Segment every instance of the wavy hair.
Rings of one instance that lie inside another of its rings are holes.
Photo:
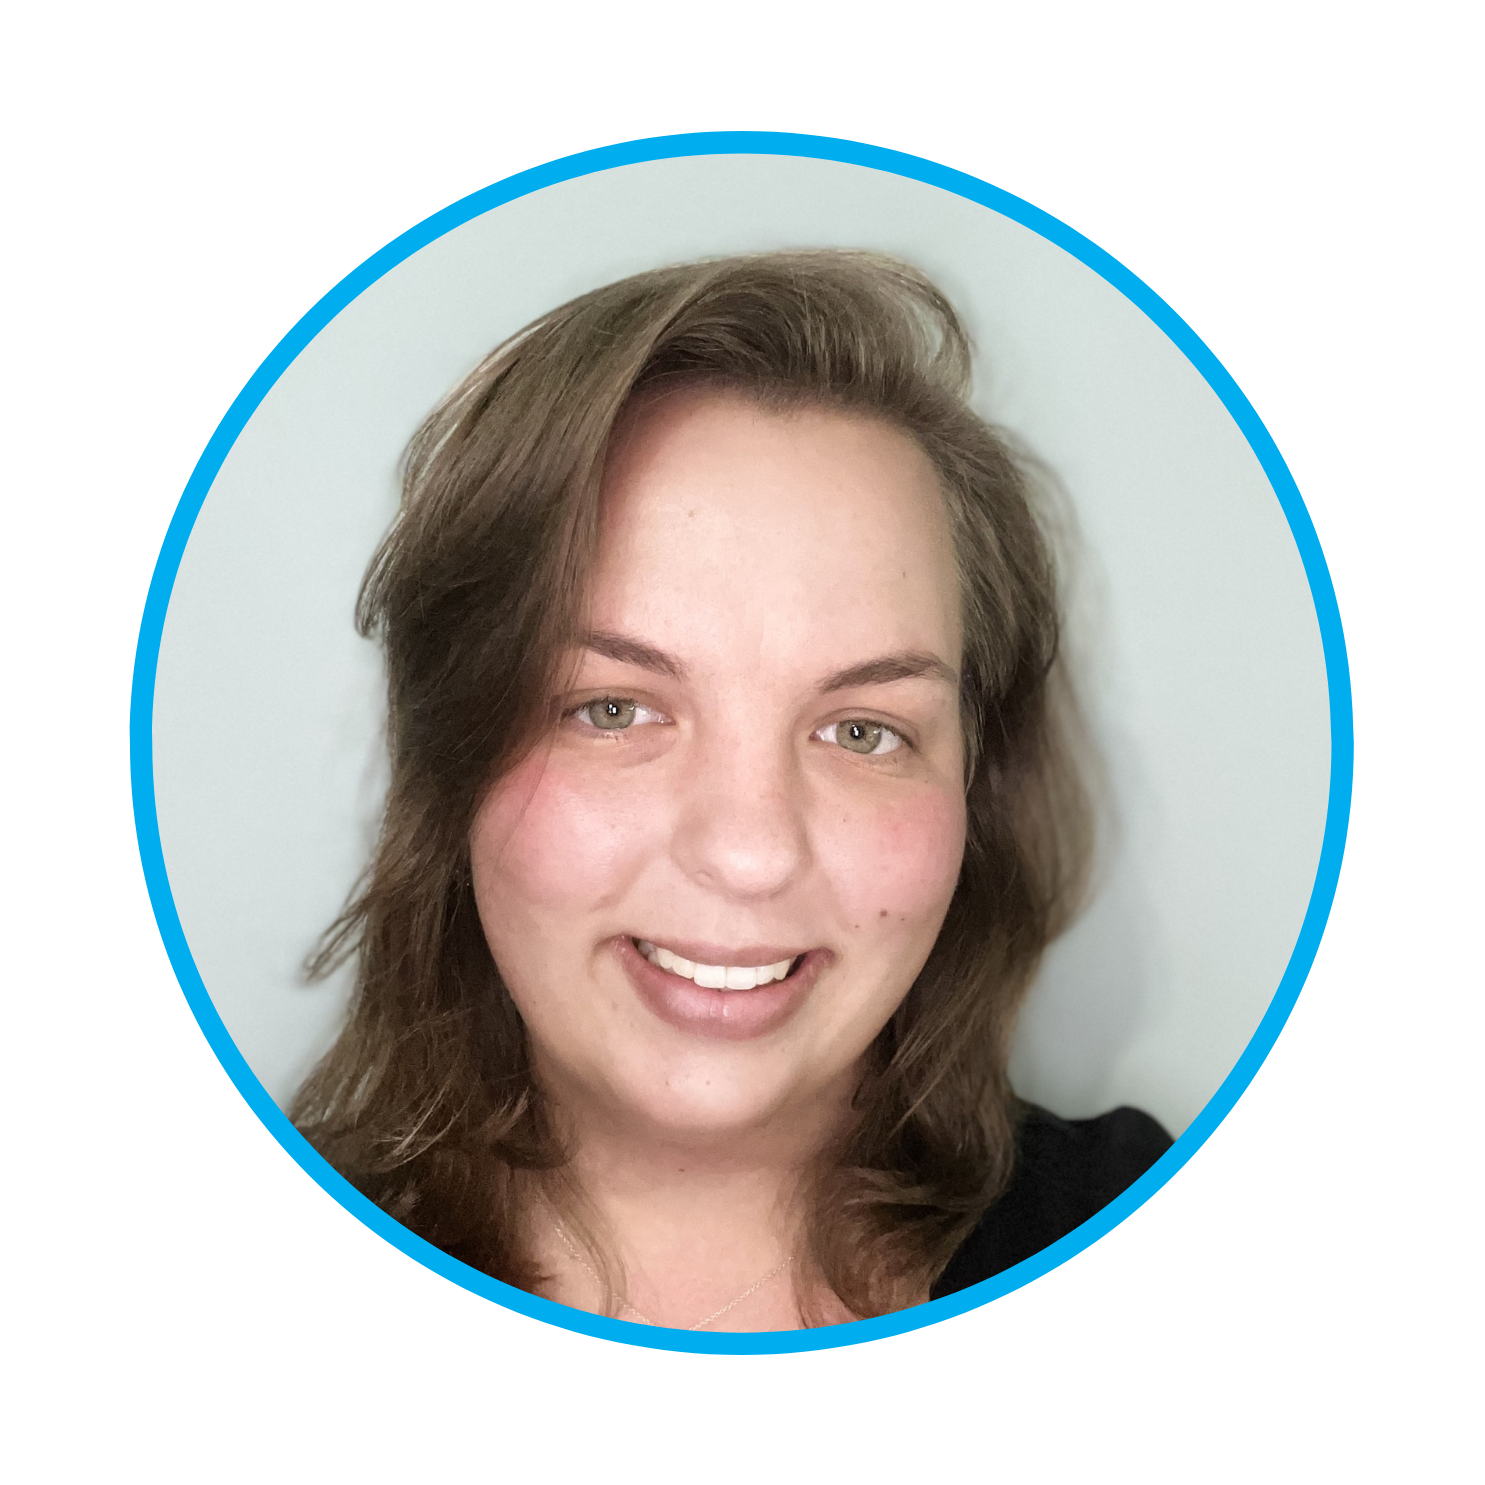
[[[471,887],[467,838],[483,793],[545,734],[564,656],[584,628],[582,609],[597,539],[600,484],[612,431],[631,399],[662,386],[709,383],[780,409],[811,406],[878,418],[916,440],[937,470],[957,556],[965,638],[960,703],[966,746],[967,843],[956,891],[930,958],[864,1059],[851,1128],[820,1159],[807,1188],[807,1254],[813,1270],[857,1316],[888,1313],[923,1293],[1007,1183],[1014,1162],[1016,1106],[1006,1069],[1015,1012],[1045,946],[1070,918],[1087,872],[1090,816],[1061,672],[1056,568],[1024,459],[968,405],[971,345],[954,307],[927,277],[902,262],[870,253],[815,251],[723,258],[649,272],[597,289],[545,315],[501,345],[429,415],[406,451],[401,511],[372,561],[359,598],[358,627],[386,647],[391,782],[380,837],[362,882],[309,965],[314,976],[355,955],[355,992],[344,1031],[298,1093],[290,1117],[332,1166],[402,1223],[462,1261],[526,1290],[544,1282],[523,1235],[534,1194],[562,1188],[567,1153],[533,1074],[524,1027],[485,942]]]

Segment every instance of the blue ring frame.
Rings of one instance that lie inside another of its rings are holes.
[[[713,131],[663,136],[610,145],[554,160],[479,190],[428,217],[369,257],[319,300],[276,345],[235,399],[202,453],[169,524],[148,591],[140,628],[131,692],[130,749],[133,802],[143,872],[163,943],[187,1001],[214,1053],[255,1114],[301,1167],[350,1213],[415,1260],[464,1288],[511,1309],[578,1333],[660,1349],[710,1354],[776,1354],[849,1345],[915,1330],[989,1303],[1059,1266],[1129,1216],[1196,1153],[1251,1082],[1290,1014],[1316,954],[1336,891],[1348,826],[1355,752],[1347,650],[1334,590],[1319,541],[1297,486],[1260,417],[1214,354],[1164,300],[1112,256],[1053,216],[973,176],[906,153],[826,136],[751,131]],[[1293,952],[1267,1011],[1236,1065],[1186,1131],[1151,1169],[1093,1218],[1031,1258],[967,1290],[888,1316],[817,1329],[786,1332],[713,1333],[670,1330],[594,1315],[522,1292],[452,1258],[396,1222],[330,1167],[291,1125],[242,1058],[213,1005],[192,957],[173,901],[159,834],[154,792],[152,718],[159,650],[168,603],[182,556],[204,499],[235,441],[267,392],[310,341],[366,288],[419,249],[478,215],[556,183],[637,162],[725,154],[803,157],[862,166],[932,185],[1006,215],[1072,254],[1126,296],[1183,352],[1217,394],[1258,458],[1284,511],[1304,565],[1321,632],[1331,719],[1331,767],[1326,823],[1314,887]]]

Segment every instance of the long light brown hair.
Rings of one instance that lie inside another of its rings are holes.
[[[956,892],[929,960],[864,1060],[851,1128],[822,1157],[806,1192],[808,1265],[857,1316],[884,1313],[920,1297],[1010,1178],[1017,1106],[1006,1072],[1014,1013],[1043,949],[1069,918],[1086,871],[1089,810],[1069,743],[1060,666],[1057,580],[1030,480],[1005,439],[969,408],[970,344],[953,306],[921,272],[878,254],[820,251],[727,258],[649,272],[597,290],[550,312],[497,348],[427,419],[406,452],[402,510],[367,571],[357,611],[361,632],[383,639],[388,675],[391,782],[380,839],[360,887],[310,963],[317,975],[354,953],[359,973],[344,1031],[301,1089],[290,1115],[327,1161],[398,1220],[462,1261],[523,1289],[542,1285],[522,1221],[535,1190],[561,1185],[567,1154],[532,1070],[525,1030],[487,946],[471,889],[467,836],[484,791],[545,735],[564,657],[579,635],[596,540],[600,483],[615,422],[635,396],[668,385],[711,383],[782,409],[811,406],[876,417],[916,439],[937,470],[957,552],[965,636],[960,704],[966,745],[967,844]]]

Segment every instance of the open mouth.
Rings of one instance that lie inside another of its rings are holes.
[[[687,952],[633,935],[615,939],[614,947],[642,1004],[658,1019],[686,1034],[727,1041],[741,1041],[773,1034],[798,1013],[835,954],[823,946],[793,952],[785,943],[728,946],[699,942],[682,945]]]
[[[652,965],[679,978],[691,981],[700,988],[720,990],[749,990],[788,978],[798,967],[806,955],[787,957],[771,963],[752,966],[697,963],[663,946],[634,938],[634,946]]]

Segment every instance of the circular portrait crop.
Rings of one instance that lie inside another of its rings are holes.
[[[140,847],[162,934],[194,1010],[221,1061],[274,1136],[329,1193],[402,1249],[472,1290],[556,1324],[630,1342],[701,1351],[774,1351],[850,1343],[924,1324],[996,1297],[1070,1257],[1159,1189],[1229,1110],[1277,1035],[1313,957],[1339,869],[1350,780],[1349,700],[1339,622],[1318,545],[1294,486],[1254,413],[1189,327],[1117,262],[1026,203],[927,162],[836,140],[708,134],[618,146],[530,172],[452,206],[377,254],[316,306],[262,367],[220,428],[176,514],[151,589],[137,664],[133,746]]]

